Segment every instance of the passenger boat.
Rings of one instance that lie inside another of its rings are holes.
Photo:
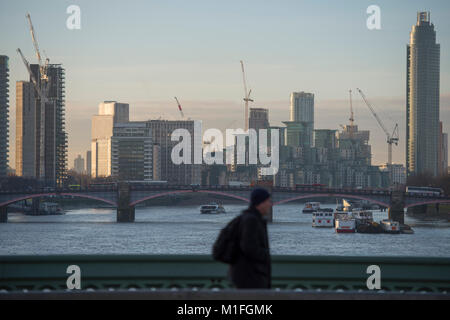
[[[335,214],[335,229],[336,233],[355,233],[356,231],[356,223],[354,218],[347,214],[341,214],[337,213],[339,214]]]
[[[200,209],[201,214],[219,214],[226,213],[225,209],[224,208],[221,204],[213,203],[210,204],[201,206]]]
[[[305,214],[310,214],[315,212],[319,210],[320,208],[320,202],[310,202],[306,203],[304,208],[302,212]]]
[[[390,233],[397,234],[401,232],[400,226],[399,222],[388,219],[384,219],[386,220],[382,220],[380,223],[384,232],[386,233]]]
[[[333,227],[334,225],[334,219],[333,212],[329,212],[328,210],[318,210],[317,212],[313,212],[312,217],[312,226],[315,227]]]

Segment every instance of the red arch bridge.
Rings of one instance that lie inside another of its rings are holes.
[[[7,206],[28,199],[47,197],[75,197],[100,201],[117,208],[117,222],[133,222],[135,206],[152,199],[186,194],[199,193],[219,196],[237,200],[248,203],[252,187],[231,187],[227,186],[219,187],[162,186],[155,186],[135,187],[127,185],[124,187],[99,189],[73,190],[62,190],[14,192],[0,192],[0,222],[7,222]],[[410,195],[400,191],[360,190],[302,188],[298,189],[272,187],[271,192],[274,206],[280,205],[299,200],[313,200],[317,198],[333,198],[363,200],[393,210],[397,210],[402,217],[404,208],[424,205],[450,203],[450,196],[434,196]]]

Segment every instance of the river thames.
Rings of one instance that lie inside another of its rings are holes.
[[[0,225],[0,255],[102,254],[209,254],[213,243],[222,227],[234,216],[238,214],[244,207],[240,205],[224,205],[228,213],[220,215],[200,215],[198,206],[168,207],[146,207],[136,208],[136,223],[120,224],[116,223],[116,209],[101,208],[73,209],[60,216],[27,216],[17,213],[10,213],[8,223]],[[419,220],[406,216],[405,222],[414,228],[415,234],[411,235],[367,234],[336,234],[332,228],[316,229],[311,227],[311,215],[301,214],[302,204],[287,204],[274,208],[274,222],[269,225],[269,235],[272,254],[285,255],[331,255],[354,256],[401,256],[450,257],[450,223],[443,220]],[[387,217],[387,213],[374,211],[374,220],[378,221]],[[336,207],[331,205],[322,207]]]

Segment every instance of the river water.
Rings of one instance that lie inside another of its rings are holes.
[[[116,224],[116,209],[80,209],[68,210],[64,216],[27,216],[20,214],[10,213],[8,223],[0,225],[0,255],[18,255],[25,254],[38,255],[61,254],[209,254],[213,243],[222,227],[245,207],[238,205],[226,205],[227,214],[219,215],[200,215],[198,206],[176,207],[149,207],[136,209],[136,223]],[[316,229],[311,227],[311,215],[302,214],[303,204],[288,204],[274,207],[274,222],[269,225],[269,234],[272,254],[287,255],[331,255],[354,256],[401,256],[450,257],[450,223],[445,221],[424,221],[406,217],[406,223],[412,226],[415,231],[414,235],[362,234],[336,234],[333,229]],[[387,217],[387,213],[374,211],[374,219],[378,221]]]

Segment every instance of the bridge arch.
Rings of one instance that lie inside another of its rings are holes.
[[[442,204],[446,203],[450,204],[450,199],[438,199],[436,200],[430,200],[414,203],[409,204],[405,205],[405,208],[409,208],[417,206],[433,204]]]
[[[12,199],[10,199],[1,203],[0,202],[0,207],[7,206],[16,202],[22,201],[24,200],[43,197],[56,196],[70,196],[88,199],[100,201],[111,205],[115,207],[117,207],[117,203],[111,200],[106,199],[91,195],[80,193],[38,193],[40,194],[35,194],[23,195],[19,197]]]
[[[390,205],[381,201],[376,200],[369,197],[364,196],[360,195],[342,194],[336,193],[331,193],[323,194],[325,193],[320,193],[318,194],[304,194],[290,198],[278,201],[274,203],[274,206],[283,204],[298,200],[306,199],[330,197],[341,198],[345,198],[361,200],[365,200],[371,203],[374,203],[379,205],[383,207],[389,208],[391,206]]]
[[[131,203],[130,202],[130,206],[134,206],[145,201],[158,198],[176,194],[197,193],[202,193],[209,194],[218,195],[238,200],[248,203],[249,201],[248,199],[241,196],[224,192],[219,191],[205,190],[176,190],[174,191],[164,192],[147,196],[143,198],[136,200]]]

